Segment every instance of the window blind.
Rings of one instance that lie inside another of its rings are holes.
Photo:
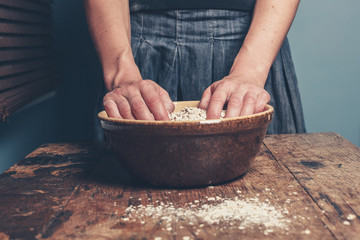
[[[53,41],[52,16],[51,0],[0,0],[0,119],[4,119],[33,99],[53,90],[59,78],[54,64],[52,46]]]

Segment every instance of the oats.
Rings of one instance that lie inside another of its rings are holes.
[[[190,106],[183,108],[181,111],[177,112],[169,113],[169,117],[171,121],[181,121],[206,120],[206,110],[200,108],[194,107],[188,107]],[[221,117],[219,118],[224,118],[225,116],[225,112],[224,109],[221,113]]]

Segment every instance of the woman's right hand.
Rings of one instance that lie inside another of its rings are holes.
[[[127,119],[150,120],[169,120],[168,113],[174,111],[174,105],[167,92],[152,80],[136,80],[138,81],[128,82],[114,87],[112,91],[108,92],[103,99],[103,104],[106,111],[110,117]]]
[[[108,0],[104,1],[90,0],[84,0],[85,8],[89,25],[89,29],[92,37],[103,68],[105,85],[108,91],[103,100],[103,104],[107,113],[110,117],[131,119],[154,120],[169,120],[168,113],[173,111],[174,106],[167,92],[154,82],[150,80],[143,80],[133,58],[131,47],[131,33],[129,5],[129,1]]]

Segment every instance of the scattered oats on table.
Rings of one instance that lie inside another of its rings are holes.
[[[207,197],[180,205],[175,205],[169,202],[153,204],[149,204],[141,207],[131,205],[125,209],[124,215],[133,222],[142,221],[147,218],[151,218],[158,222],[160,222],[165,229],[169,231],[176,231],[171,227],[179,225],[179,229],[184,229],[183,225],[188,226],[197,227],[198,223],[200,228],[209,227],[221,227],[226,223],[229,227],[242,230],[257,228],[259,227],[268,234],[278,230],[288,231],[288,227],[292,222],[290,218],[287,209],[280,206],[275,206],[269,203],[260,201],[260,198],[245,198],[237,196],[233,198],[219,196],[212,201],[207,201],[215,197]]]

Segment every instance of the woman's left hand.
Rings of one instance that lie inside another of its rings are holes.
[[[247,79],[243,76],[232,76],[231,74],[220,80],[215,82],[205,90],[200,102],[199,107],[207,110],[207,119],[218,119],[225,104],[227,103],[227,109],[225,117],[227,118],[250,115],[252,114],[261,112],[270,100],[270,94],[263,88],[262,84],[252,80]]]
[[[214,83],[204,91],[199,107],[207,110],[207,119],[215,119],[219,118],[224,105],[227,103],[227,110],[225,118],[249,115],[263,111],[264,107],[270,100],[270,96],[264,89],[265,82],[272,64],[290,27],[295,15],[300,0],[281,0],[256,0],[254,11],[250,27],[240,50],[235,59],[229,75],[222,79]]]

